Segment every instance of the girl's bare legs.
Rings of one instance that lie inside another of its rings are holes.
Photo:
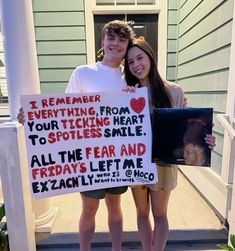
[[[170,191],[158,190],[160,191],[150,191],[152,210],[154,221],[153,242],[153,251],[164,251],[165,246],[167,241],[169,230],[168,220],[167,215],[167,211],[168,203],[170,195]]]
[[[120,204],[121,200],[121,195],[115,194],[116,195],[106,193],[105,200],[108,211],[108,221],[109,229],[111,234],[112,242],[112,251],[120,251],[121,249],[122,238],[123,222],[123,217]]]
[[[148,189],[144,186],[137,186],[132,188],[132,192],[137,212],[137,222],[139,234],[142,246],[144,251],[151,251],[152,249],[152,232],[151,225],[149,217],[149,208],[150,210],[149,201],[149,194]]]
[[[82,211],[79,224],[80,247],[80,251],[90,251],[92,238],[95,228],[95,217],[99,204],[99,199],[95,199],[87,197],[81,194],[82,202]]]

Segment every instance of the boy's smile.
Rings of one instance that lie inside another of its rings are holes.
[[[120,64],[124,57],[126,53],[127,48],[129,41],[129,39],[122,37],[114,33],[110,33],[112,34],[106,34],[103,41],[104,57],[102,63],[108,66],[113,67],[119,67]]]

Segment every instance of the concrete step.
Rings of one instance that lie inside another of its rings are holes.
[[[176,244],[170,244],[172,243],[166,245],[165,251],[200,251],[198,250],[205,251],[215,251],[222,250],[216,246],[218,244],[214,243],[196,243]],[[47,249],[43,248],[38,248],[37,251],[80,251],[79,247],[69,246],[71,247],[56,247]],[[139,243],[130,243],[127,245],[123,245],[122,247],[122,251],[142,251],[142,249]],[[93,245],[91,249],[93,251],[110,251],[111,249],[110,245],[108,246],[104,244],[105,245]]]
[[[170,230],[168,244],[203,243],[215,243],[217,244],[222,243],[226,243],[228,238],[228,230],[224,228],[219,230],[213,229],[200,229],[174,230]],[[54,247],[62,247],[62,246],[66,247],[70,246],[79,247],[79,233],[60,233],[54,234],[40,233],[36,234],[37,240],[37,245],[39,248]],[[93,237],[93,245],[110,245],[110,234],[107,232],[95,233]],[[128,246],[132,243],[139,243],[138,232],[135,231],[123,232],[123,243]]]
[[[197,250],[206,251],[212,251],[221,250],[217,245],[217,244],[226,243],[226,241],[217,241],[213,240],[215,241],[186,241],[182,242],[172,241],[168,241],[166,246],[165,251],[199,251]],[[75,244],[71,244],[63,245],[62,244],[47,246],[49,245],[38,245],[37,247],[37,251],[79,251],[79,245],[74,243]],[[142,251],[142,248],[140,242],[124,242],[122,246],[122,251]],[[111,244],[106,242],[102,243],[93,243],[92,246],[91,250],[94,251],[110,251],[111,249]]]

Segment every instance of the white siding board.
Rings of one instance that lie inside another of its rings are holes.
[[[0,58],[1,62],[5,65],[5,59],[3,51],[1,52],[0,53]],[[5,68],[5,67],[4,66],[4,68]]]
[[[230,44],[232,42],[231,41],[232,22],[229,22],[220,28],[209,34],[207,36],[193,44],[178,53],[178,64],[182,64],[183,63],[191,60],[194,58],[204,55],[209,52],[211,52],[225,46]],[[220,35],[223,34],[222,36]]]
[[[173,39],[172,40],[168,40],[168,44],[167,49],[168,53],[171,52],[177,52],[177,40]]]
[[[223,136],[217,134],[216,137],[217,135],[216,140],[216,145],[213,150],[218,153],[222,153],[223,149]]]
[[[233,4],[232,0],[228,0],[230,1],[225,2],[221,7],[217,9],[207,17],[195,26],[191,28],[188,32],[179,38],[179,50],[181,50],[196,41],[200,39],[214,30],[218,28],[222,25],[231,20],[233,13]]]
[[[5,79],[3,75],[3,78],[0,78],[0,83],[1,89],[0,87],[2,95],[6,97],[8,96],[7,83],[6,77]]]
[[[67,26],[84,25],[85,21],[84,16],[84,12],[49,12],[47,13],[44,12],[40,13],[34,13],[34,22],[36,27],[41,26]]]
[[[54,41],[53,43],[50,41],[46,41],[48,42],[43,42],[37,43],[37,51],[39,55],[48,54],[52,55],[55,54],[74,54],[85,53],[86,51],[86,45],[85,41]]]
[[[33,3],[34,11],[66,11],[83,10],[84,8],[83,1],[81,0],[41,0],[33,0]]]
[[[85,64],[86,62],[86,55],[53,55],[55,56],[46,55],[40,56],[39,54],[38,58],[39,66],[40,64],[40,69],[45,68],[74,68],[78,66],[78,65]]]
[[[66,89],[68,82],[60,83],[56,82],[58,83],[52,83],[54,82],[48,83],[43,83],[45,82],[41,83],[41,93],[64,93]]]
[[[223,0],[214,0],[212,1],[201,1],[200,5],[196,6],[198,7],[194,9],[190,15],[185,18],[181,23],[180,27],[179,28],[179,36],[180,36],[190,29],[204,18],[212,11],[221,3],[225,1]],[[187,4],[188,5],[195,2],[196,5],[197,1],[188,1],[185,5],[184,7],[187,8]],[[188,9],[185,9],[185,13],[187,10]],[[195,7],[194,5],[193,3],[193,7]],[[180,15],[181,17],[181,13],[180,11]]]
[[[179,3],[180,7],[181,7],[188,1],[186,0],[180,0]]]
[[[217,94],[199,93],[193,93],[193,94],[185,92],[188,99],[188,106],[191,107],[213,107],[214,111],[217,112],[224,112],[226,105],[226,101],[227,95],[225,94]]]
[[[230,52],[230,48],[226,48],[223,50],[221,50],[211,54],[209,54],[204,57],[200,58],[179,66],[178,69],[178,78],[181,78],[200,74],[208,72],[215,71],[220,69],[224,69],[229,67]]]
[[[211,169],[215,172],[220,175],[222,162],[222,158],[220,154],[217,154],[213,152],[211,156]]]
[[[175,24],[176,24],[178,20],[176,19],[178,18],[177,15],[178,11],[176,10],[170,10],[168,13],[168,25]]]
[[[6,79],[6,76],[5,67],[0,67],[0,79]]]
[[[168,52],[167,58],[168,66],[175,66],[177,64],[177,60],[176,53],[171,53],[173,54],[169,53]]]
[[[178,82],[183,89],[185,91],[189,91],[193,92],[198,91],[202,91],[206,92],[211,91],[227,91],[228,81],[228,71],[221,71],[223,72],[218,72],[210,73],[203,75],[195,77],[190,77],[185,79],[179,80],[178,81]]]
[[[174,66],[175,67],[169,66],[167,68],[167,79],[171,81],[175,81],[176,77],[176,67]]]
[[[39,40],[45,41],[58,40],[70,40],[85,39],[85,27],[83,26],[78,26],[76,27],[41,27],[35,28],[36,39]]]
[[[174,1],[170,0],[168,3],[168,8],[172,10],[173,9],[177,10],[178,8],[178,1]]]
[[[2,36],[0,34],[0,52],[3,52],[3,45]]]
[[[195,0],[193,1],[186,1],[184,5],[181,7],[180,11],[179,22],[181,23],[184,18],[190,14],[193,10],[193,9],[197,8],[195,7],[200,4],[203,0]]]
[[[222,135],[224,134],[224,129],[221,124],[216,117],[217,115],[217,113],[214,113],[213,118],[213,124],[214,122],[213,131],[214,131]],[[218,144],[217,141],[216,139],[216,144]]]
[[[168,28],[168,39],[176,39],[177,37],[177,26],[175,25],[169,25]]]
[[[40,78],[41,82],[48,82],[46,83],[53,82],[68,82],[69,79],[73,70],[74,69],[52,69],[48,70],[46,69],[42,69],[44,70],[39,70]]]

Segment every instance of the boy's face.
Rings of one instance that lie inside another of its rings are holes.
[[[113,32],[112,33],[106,34],[102,42],[102,46],[104,50],[104,62],[112,64],[117,64],[118,67],[125,56],[129,40],[128,38],[125,38]]]

